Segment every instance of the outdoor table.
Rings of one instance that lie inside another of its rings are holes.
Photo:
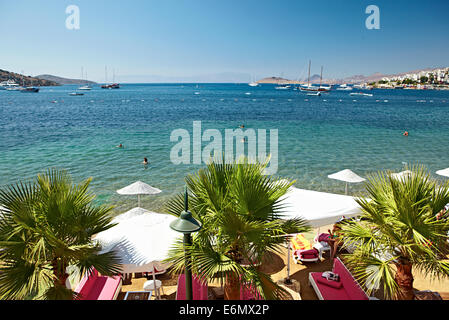
[[[127,291],[124,300],[150,300],[152,295],[152,291]]]

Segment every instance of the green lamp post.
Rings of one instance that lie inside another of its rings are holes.
[[[185,274],[186,300],[193,300],[192,280],[192,276],[190,262],[190,255],[186,249],[186,247],[192,244],[191,233],[199,231],[202,227],[201,222],[197,221],[188,210],[188,192],[186,186],[185,193],[185,210],[181,214],[179,218],[175,220],[170,224],[170,228],[176,231],[184,234],[185,265]]]

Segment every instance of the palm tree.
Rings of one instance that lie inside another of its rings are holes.
[[[357,200],[363,211],[360,221],[350,221],[343,226],[343,242],[356,248],[354,253],[345,257],[350,267],[365,286],[370,293],[381,285],[386,299],[391,298],[405,300],[414,299],[413,280],[412,268],[422,271],[428,275],[437,278],[449,276],[449,265],[448,260],[444,261],[444,257],[447,253],[447,247],[449,224],[447,218],[437,219],[436,216],[449,201],[449,183],[439,186],[432,180],[427,170],[421,166],[414,166],[410,175],[400,178],[392,176],[391,173],[379,173],[370,177],[366,185],[366,189],[371,200],[361,198]]]
[[[53,169],[38,175],[35,181],[13,185],[0,190],[0,262],[0,299],[71,299],[77,296],[65,286],[68,276],[67,267],[78,269],[80,273],[91,272],[93,267],[103,274],[108,275],[116,274],[120,271],[117,258],[114,253],[99,254],[100,247],[92,241],[92,236],[113,226],[109,213],[112,207],[92,204],[94,197],[88,190],[91,178],[77,185],[73,184],[68,172]]]
[[[306,232],[309,228],[302,219],[283,220],[279,212],[283,208],[280,199],[294,182],[276,179],[262,174],[267,164],[250,164],[246,159],[237,163],[228,164],[212,162],[205,168],[186,178],[187,185],[192,194],[189,207],[194,217],[202,222],[203,228],[193,236],[192,245],[185,248],[190,252],[192,272],[204,280],[220,280],[225,290],[225,300],[240,300],[240,286],[244,285],[249,290],[265,299],[280,299],[286,292],[271,280],[270,276],[260,271],[258,267],[267,253],[279,253],[288,233]],[[180,241],[172,248],[167,262],[172,263],[174,273],[184,272],[184,245]],[[184,210],[183,195],[179,194],[169,201],[166,208],[169,213],[178,216]]]

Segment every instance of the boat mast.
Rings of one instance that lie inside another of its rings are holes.
[[[309,89],[310,85],[310,74],[311,64],[311,60],[309,60],[309,64],[308,77],[308,84],[307,86]]]
[[[321,89],[322,80],[323,66],[321,66],[321,70],[320,81],[320,86],[319,86]]]

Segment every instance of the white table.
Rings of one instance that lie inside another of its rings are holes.
[[[124,300],[144,300],[142,299],[132,299],[131,296],[135,296],[134,297],[141,295],[147,295],[148,293],[148,299],[145,300],[150,300],[152,295],[152,291],[127,291]]]

